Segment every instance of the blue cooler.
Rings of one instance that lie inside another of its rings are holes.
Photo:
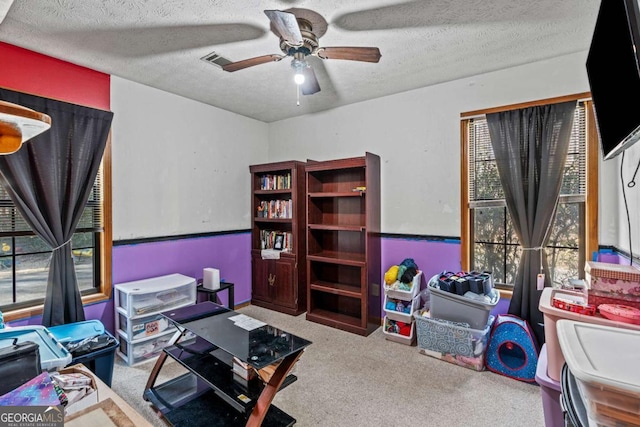
[[[71,364],[81,363],[101,379],[104,383],[110,387],[112,381],[115,352],[119,345],[119,341],[105,329],[101,321],[97,320],[90,320],[49,327],[48,330],[58,341],[64,345],[100,335],[105,334],[113,339],[114,343],[106,347],[87,353],[72,358]]]

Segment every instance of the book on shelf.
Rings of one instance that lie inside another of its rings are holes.
[[[260,218],[271,218],[276,219],[280,218],[291,219],[292,217],[292,199],[286,200],[279,200],[261,201],[257,209],[256,216]]]
[[[292,174],[288,173],[283,175],[268,174],[261,177],[260,188],[262,190],[268,190],[291,189],[291,175]]]
[[[285,232],[270,230],[260,230],[261,249],[273,249],[276,239],[276,235],[283,235],[283,245],[280,250],[287,252],[291,252],[293,248],[293,236],[291,232]]]

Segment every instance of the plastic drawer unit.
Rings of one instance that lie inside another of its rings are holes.
[[[117,334],[120,342],[117,353],[130,365],[145,361],[160,354],[163,348],[169,344],[177,331],[174,325],[162,316],[162,312],[196,304],[196,279],[182,274],[172,274],[163,276],[134,281],[115,285],[115,317]]]
[[[147,361],[156,357],[161,353],[164,348],[173,342],[175,334],[181,333],[177,331],[171,331],[163,333],[147,338],[130,342],[126,338],[119,330],[120,346],[119,344],[118,354],[129,366]]]
[[[132,319],[159,313],[167,310],[181,307],[195,303],[196,297],[196,279],[178,273],[169,275],[151,278],[130,282],[115,285],[115,305],[118,313],[123,313],[127,318]]]
[[[118,326],[118,333],[126,337],[131,341],[139,340],[176,329],[174,324],[168,321],[162,314],[158,314],[144,317],[140,317],[131,319],[127,318],[124,314],[118,312],[118,318],[117,322]]]

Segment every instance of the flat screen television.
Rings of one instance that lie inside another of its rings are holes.
[[[640,102],[640,50],[640,17],[639,0],[602,0],[596,22],[586,63],[586,69],[592,97],[604,160],[614,158],[640,139],[640,108],[635,107],[635,102]]]

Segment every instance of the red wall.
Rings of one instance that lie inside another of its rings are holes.
[[[0,42],[0,87],[13,90],[95,108],[106,110],[110,110],[110,75],[99,72],[8,44]],[[100,303],[85,306],[85,315],[87,319],[102,319],[108,329],[113,331],[113,308],[111,304]],[[31,324],[41,324],[41,316],[11,322],[12,326]]]
[[[9,89],[100,109],[110,110],[110,75],[8,44],[0,42],[0,56],[1,60],[0,73],[0,86]]]

